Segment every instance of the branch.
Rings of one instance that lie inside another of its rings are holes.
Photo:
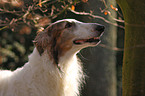
[[[10,13],[18,16],[21,16],[22,11],[13,11],[5,10],[0,8],[0,14],[6,13]],[[21,14],[18,14],[19,13]]]
[[[68,8],[68,10],[69,10],[75,14],[80,15],[82,15],[91,16],[91,17],[100,19],[106,22],[107,23],[111,24],[115,26],[119,27],[123,29],[125,29],[125,27],[121,25],[119,25],[116,23],[111,22],[103,17],[91,14],[91,13],[82,12],[78,12],[73,10],[70,9],[72,8]],[[118,22],[120,21],[118,20],[117,20]]]
[[[23,20],[25,22],[27,21],[25,20],[27,16],[32,10],[34,6],[34,5],[30,6],[29,6],[27,11],[25,11],[27,12],[22,15],[20,15],[22,16],[17,19],[18,18],[15,19],[14,17],[10,22],[10,23],[5,25],[4,27],[0,28],[0,31],[4,29],[8,28],[15,23],[20,20]],[[12,11],[7,11],[3,10],[6,12],[11,12],[16,13]],[[0,26],[3,26],[5,24],[0,24]],[[2,10],[1,8],[0,11]]]

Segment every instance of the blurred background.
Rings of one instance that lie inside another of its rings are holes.
[[[34,39],[37,33],[42,31],[53,22],[62,19],[67,18],[71,18],[76,19],[80,21],[89,23],[90,22],[97,23],[105,25],[105,32],[101,39],[102,43],[95,47],[86,48],[82,50],[77,54],[83,63],[84,67],[84,71],[87,75],[86,82],[82,88],[81,92],[81,96],[122,96],[122,61],[123,57],[124,39],[124,22],[123,18],[122,13],[115,0],[0,0],[0,68],[4,70],[11,70],[13,71],[19,67],[23,66],[28,60],[28,56],[33,50],[34,46],[32,42]]]

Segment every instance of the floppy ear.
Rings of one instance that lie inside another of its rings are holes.
[[[39,32],[33,42],[37,49],[40,55],[42,54],[47,47],[49,43],[49,37],[47,33],[48,32],[40,32],[40,34]]]

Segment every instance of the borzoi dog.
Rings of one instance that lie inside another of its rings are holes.
[[[13,71],[0,71],[0,96],[78,96],[79,94],[80,86],[83,81],[84,76],[82,71],[82,67],[80,63],[79,63],[76,55],[78,51],[85,47],[94,46],[98,45],[100,41],[100,37],[102,34],[104,30],[104,26],[96,23],[83,23],[73,19],[63,19],[65,20],[60,20],[52,24],[46,28],[43,32],[39,32],[33,42],[34,42],[35,47],[32,53],[29,57],[29,61],[21,68],[19,68],[16,70],[12,72]]]

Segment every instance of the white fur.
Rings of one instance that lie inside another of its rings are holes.
[[[61,62],[64,66],[67,62],[67,66],[62,74],[59,71],[54,64],[52,64],[51,60],[50,62],[46,53],[47,53],[45,50],[44,54],[45,54],[41,57],[37,51],[36,47],[33,52],[29,57],[29,62],[24,65],[24,67],[20,68],[13,72],[9,71],[1,71],[0,74],[1,78],[0,83],[0,96],[69,96],[78,96],[76,95],[80,92],[79,91],[78,89],[80,80],[83,74],[81,70],[81,68],[80,64],[78,64],[77,60],[76,55],[71,56],[71,58],[68,58],[68,56],[66,61],[65,57],[61,59],[64,60],[65,58],[65,62]]]
[[[73,45],[73,47],[63,55],[64,56],[59,57],[59,65],[61,69],[59,70],[57,66],[49,57],[50,57],[46,49],[42,55],[41,56],[36,48],[34,48],[33,52],[29,57],[29,61],[21,68],[19,68],[13,72],[11,71],[0,71],[0,96],[78,96],[79,94],[79,90],[81,86],[80,86],[83,80],[84,76],[82,70],[81,64],[79,63],[77,59],[76,54],[79,50],[85,47],[87,47],[85,43],[82,47],[82,45]],[[92,25],[80,24],[82,23],[72,19],[69,21],[72,21],[78,23],[78,29],[73,33],[80,35],[76,38],[81,38],[90,37],[90,35],[87,35],[90,31],[87,34],[87,30],[92,30],[87,26],[89,25],[89,27]],[[86,32],[84,35],[84,37],[82,37],[82,33],[78,33],[81,32]],[[82,27],[82,26],[86,26],[84,27]],[[87,45],[90,46],[90,44]]]

